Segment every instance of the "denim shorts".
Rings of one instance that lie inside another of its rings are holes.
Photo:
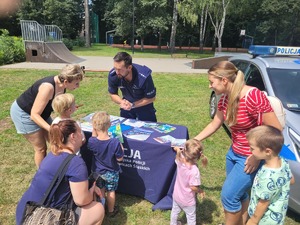
[[[242,206],[242,202],[249,198],[248,192],[253,184],[254,178],[259,168],[262,166],[263,162],[262,162],[257,170],[251,174],[247,174],[244,170],[245,166],[245,162],[248,157],[240,155],[233,152],[232,148],[231,146],[226,156],[226,178],[222,188],[221,199],[224,209],[229,212],[234,213],[240,211]]]
[[[117,190],[118,186],[119,178],[119,172],[112,171],[108,171],[104,174],[102,174],[97,176],[96,173],[93,173],[93,176],[96,181],[96,185],[101,189],[105,187],[106,190],[109,191],[113,191]]]
[[[20,108],[16,101],[15,100],[11,107],[10,112],[11,118],[14,124],[18,134],[30,134],[35,132],[41,129],[30,117],[30,115]],[[53,123],[52,122],[52,118],[50,117],[45,121],[49,124]]]

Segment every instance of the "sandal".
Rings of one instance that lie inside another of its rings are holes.
[[[119,210],[117,206],[115,206],[113,211],[112,212],[108,212],[108,217],[112,218],[116,216],[118,214]]]

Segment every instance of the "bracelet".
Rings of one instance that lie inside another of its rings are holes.
[[[133,101],[131,104],[131,109],[134,108],[135,108],[135,103]]]

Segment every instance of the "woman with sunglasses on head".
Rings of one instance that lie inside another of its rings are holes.
[[[18,133],[23,135],[31,144],[35,151],[34,159],[37,168],[46,155],[47,149],[48,134],[52,120],[50,116],[53,110],[51,104],[54,97],[65,92],[66,90],[73,90],[77,89],[84,76],[84,72],[79,65],[66,65],[61,71],[59,75],[46,77],[38,80],[15,100],[11,107],[10,111],[11,117]]]

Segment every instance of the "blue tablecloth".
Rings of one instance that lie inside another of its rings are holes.
[[[161,133],[150,128],[142,128],[153,131],[149,137],[144,141],[127,138],[124,135],[131,130],[127,130],[123,132],[124,144],[123,142],[124,150],[124,158],[121,167],[122,171],[120,174],[120,178],[117,192],[141,197],[149,201],[154,204],[152,209],[154,210],[158,209],[167,210],[172,208],[172,196],[176,174],[175,153],[172,149],[170,143],[160,143],[153,139],[153,138],[165,135],[170,135],[175,138],[180,139],[188,139],[189,136],[187,126],[171,125],[176,128],[176,129],[168,133]],[[87,150],[86,143],[81,150],[81,154],[87,165],[90,172],[90,170],[92,157],[91,152]],[[91,132],[85,132],[87,140],[91,136]]]

